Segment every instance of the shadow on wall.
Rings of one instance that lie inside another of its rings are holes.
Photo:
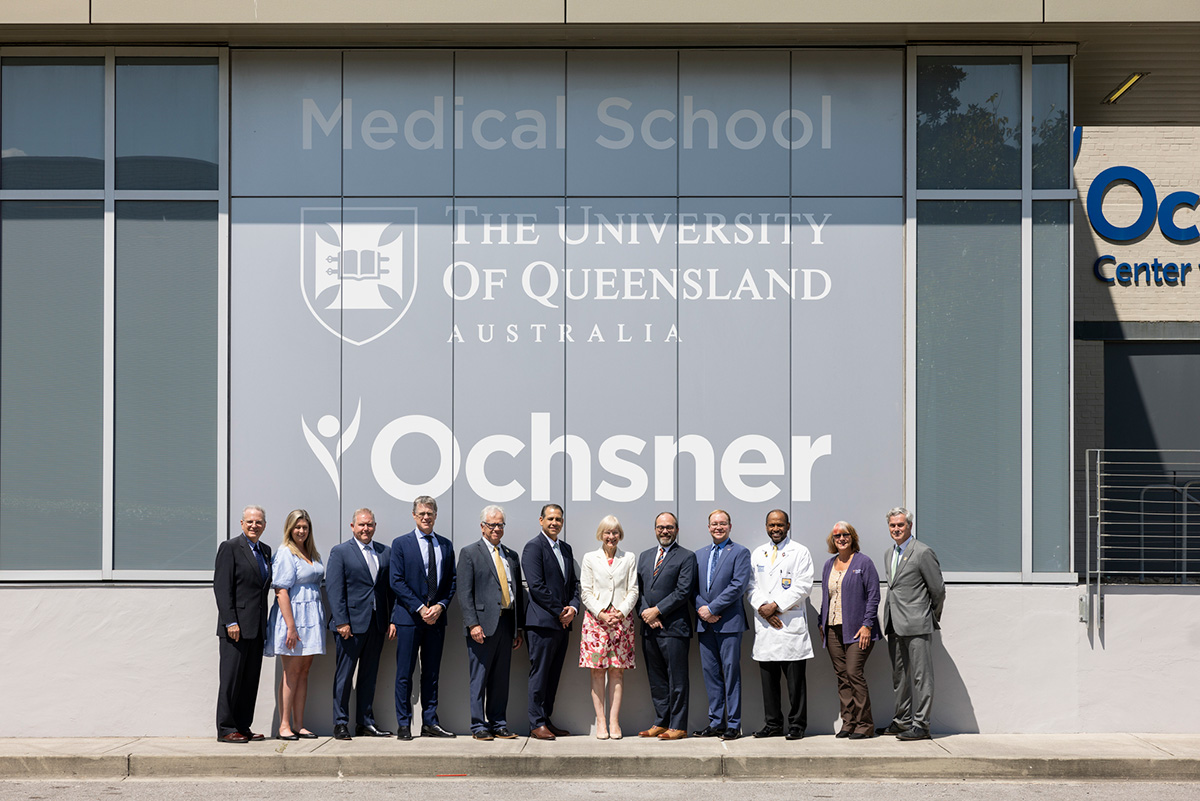
[[[941,631],[935,633],[933,643],[935,688],[931,724],[933,734],[964,733],[979,733],[979,728],[970,694],[952,655],[945,647]]]

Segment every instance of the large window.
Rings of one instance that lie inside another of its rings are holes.
[[[224,54],[217,50],[169,54],[109,50],[58,53],[0,51],[0,375],[0,579],[209,578],[225,491],[224,222]]]

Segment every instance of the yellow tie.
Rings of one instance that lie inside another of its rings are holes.
[[[778,553],[778,546],[773,544],[773,549],[771,559],[771,566],[775,563]]]
[[[493,552],[497,574],[499,578],[502,594],[502,606],[506,609],[510,607],[511,603],[507,576],[501,555],[498,547],[494,547]]]

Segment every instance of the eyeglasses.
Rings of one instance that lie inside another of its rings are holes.
[[[491,531],[504,530],[506,524],[502,522],[500,523],[489,523],[485,522],[481,524],[486,527]]]
[[[663,532],[672,531],[676,529],[676,525],[657,525],[654,529],[658,532]]]
[[[833,540],[846,539],[852,539],[851,535],[848,533],[839,533],[832,536]]]

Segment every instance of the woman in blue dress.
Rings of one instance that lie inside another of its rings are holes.
[[[272,585],[275,590],[276,602],[270,613],[264,655],[281,657],[283,673],[280,692],[280,720],[278,737],[282,740],[314,739],[318,737],[303,726],[309,672],[314,655],[325,653],[325,619],[320,592],[325,570],[314,543],[311,518],[304,509],[296,509],[287,516],[282,546],[275,553],[272,569]]]

